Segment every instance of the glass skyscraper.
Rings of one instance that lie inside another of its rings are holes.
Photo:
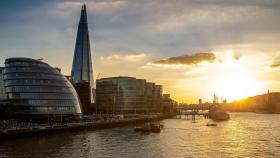
[[[71,81],[75,88],[79,96],[79,98],[81,102],[82,107],[82,111],[84,114],[88,114],[92,113],[93,109],[93,103],[95,102],[94,89],[94,84],[92,67],[92,63],[90,46],[89,33],[88,29],[87,16],[86,7],[87,6],[83,5],[81,10],[81,14],[77,33],[76,42],[72,67],[71,77]]]
[[[76,88],[75,84],[79,85],[81,83],[87,83],[90,87],[90,102],[92,103],[94,102],[93,87],[94,89],[93,75],[92,64],[91,53],[89,35],[87,17],[86,7],[87,6],[83,5],[81,10],[81,14],[77,33],[75,49],[73,62],[71,76],[72,82]]]
[[[54,114],[63,115],[72,115],[81,114],[80,104],[77,93],[71,83],[62,75],[58,69],[54,68],[47,64],[41,61],[28,58],[10,58],[5,60],[5,67],[3,71],[3,79],[5,88],[5,92],[7,95],[7,100],[11,107],[10,107],[15,115],[38,115],[40,116]]]

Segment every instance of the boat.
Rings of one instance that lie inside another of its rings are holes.
[[[163,128],[163,125],[162,124],[158,124],[152,123],[154,124],[150,124],[151,130],[151,132],[158,133],[160,133]]]
[[[147,132],[160,133],[163,128],[163,125],[158,123],[147,123],[142,126],[134,127],[134,131],[139,132]]]
[[[141,126],[135,127],[134,126],[134,131],[141,132],[150,132],[151,130],[150,124],[148,123],[147,123]]]
[[[210,118],[216,121],[225,121],[230,119],[230,115],[225,111],[220,108],[216,107],[209,110],[209,118]]]
[[[206,126],[217,126],[217,124],[213,123],[207,123]]]

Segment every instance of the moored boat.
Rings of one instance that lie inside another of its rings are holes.
[[[142,126],[134,127],[134,131],[141,132],[149,132],[160,133],[163,128],[163,125],[158,123],[147,123]]]
[[[158,133],[161,132],[162,128],[163,130],[163,125],[159,124],[150,124],[151,129],[151,133],[152,132]]]
[[[151,130],[150,124],[148,123],[147,123],[141,126],[135,127],[134,126],[134,131],[141,132],[150,132]]]
[[[216,108],[218,107],[214,108],[213,108],[209,110],[209,118],[210,118],[216,121],[225,121],[230,119],[230,115],[225,111],[220,108]]]
[[[217,126],[217,124],[213,123],[207,123],[206,126]]]

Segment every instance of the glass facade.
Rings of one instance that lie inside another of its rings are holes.
[[[87,17],[86,7],[84,4],[82,7],[80,19],[78,27],[77,35],[76,40],[74,57],[73,62],[71,75],[71,79],[74,84],[78,83],[82,83],[86,82],[89,83],[91,91],[90,92],[90,102],[93,103],[95,99],[93,93],[94,84],[93,79],[92,61],[91,56],[90,42],[89,35]]]
[[[161,96],[161,86],[158,86],[154,83],[146,82],[146,80],[133,78],[134,77],[115,77],[111,78],[106,78],[97,80],[97,86],[96,90],[97,102],[98,106],[101,106],[105,108],[113,107],[122,110],[150,110],[155,108],[160,104],[160,100],[156,98]]]
[[[15,114],[77,114],[81,114],[80,103],[76,92],[71,83],[56,69],[41,61],[28,58],[10,58],[5,60],[5,67],[3,73],[3,81],[5,89],[5,93],[8,101],[13,108]]]
[[[4,87],[3,72],[4,68],[0,67],[0,103],[1,101],[1,100],[5,100],[6,98],[5,90]]]

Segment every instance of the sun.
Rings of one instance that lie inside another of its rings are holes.
[[[259,80],[251,78],[245,75],[241,75],[239,74],[237,75],[225,76],[218,80],[216,84],[215,83],[213,89],[215,94],[219,97],[223,97],[225,99],[229,102],[251,96],[264,92],[263,86],[261,84]]]

